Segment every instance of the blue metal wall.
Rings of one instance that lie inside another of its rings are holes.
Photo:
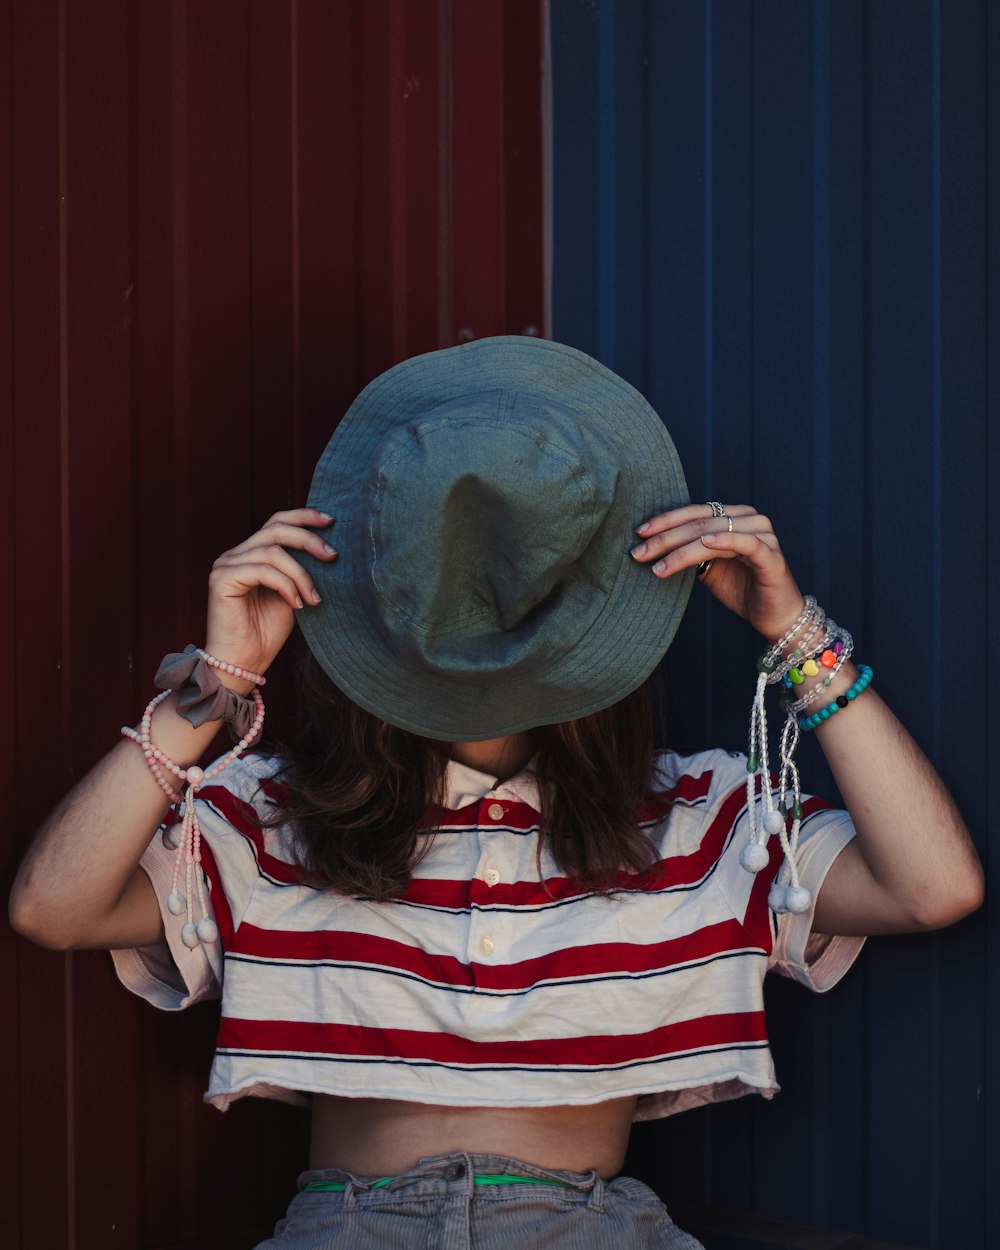
[[[693,497],[750,501],[773,517],[800,582],[856,634],[859,656],[875,666],[878,685],[941,768],[986,853],[986,785],[997,757],[992,629],[999,623],[992,497],[999,467],[988,424],[997,414],[996,322],[1000,113],[1000,5],[976,0],[551,0],[554,185],[553,334],[600,357],[643,390],[664,417],[682,453]],[[911,1246],[965,1249],[1000,1246],[998,995],[994,976],[1000,941],[981,914],[940,935],[875,940],[848,981],[821,999],[782,983],[769,994],[781,1096],[770,1106],[750,1100],[639,1130],[633,1163],[665,1196],[760,1212],[801,1224],[852,1229]],[[757,646],[741,623],[714,612],[699,595],[675,647],[672,679],[678,733],[689,741],[739,746],[744,737]],[[815,789],[829,784],[815,755],[805,769]]]

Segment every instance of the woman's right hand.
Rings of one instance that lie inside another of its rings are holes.
[[[284,644],[293,627],[294,611],[305,606],[320,603],[320,597],[309,574],[287,549],[306,551],[320,560],[332,561],[337,554],[315,530],[328,527],[333,519],[311,507],[275,513],[260,530],[216,560],[210,573],[206,650],[221,659],[256,672],[265,672]]]
[[[77,785],[46,822],[24,860],[11,892],[10,917],[15,929],[32,940],[55,950],[149,946],[163,939],[164,925],[151,881],[138,863],[167,807],[163,793],[153,781],[142,755],[131,743],[120,743]],[[276,513],[258,532],[217,559],[210,577],[206,650],[222,659],[257,672],[267,669],[289,635],[297,607],[319,602],[311,577],[290,552],[306,551],[324,561],[334,560],[336,554],[316,531],[328,528],[332,518],[308,508]],[[158,747],[184,768],[200,759],[219,729],[217,721],[196,728],[176,713],[176,695],[156,710],[151,733]],[[228,687],[246,693],[251,686],[223,672],[219,676]]]

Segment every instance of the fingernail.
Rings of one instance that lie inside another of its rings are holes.
[[[660,560],[652,565],[652,570],[654,574],[659,575],[666,571],[666,564],[665,560]]]
[[[320,517],[324,520],[328,522],[333,520],[333,517],[329,514],[325,512],[319,512]]]
[[[323,546],[324,550],[327,555],[336,555],[336,551],[333,547],[326,543],[324,543]]]
[[[707,546],[714,542],[717,536],[715,533],[709,533],[701,536],[700,540],[702,544]]]
[[[631,554],[634,558],[638,558],[645,554],[648,544],[642,543],[631,549]]]
[[[304,607],[304,604],[301,598],[296,594],[295,603],[296,607],[300,609]]]
[[[649,527],[649,522],[647,521],[640,525],[641,526],[636,527],[635,532],[638,534],[644,534],[648,531]]]
[[[311,592],[310,597],[313,603],[317,604],[321,601],[321,597],[318,591],[314,588]]]

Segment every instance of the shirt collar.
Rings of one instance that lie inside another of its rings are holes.
[[[444,777],[444,806],[451,810],[457,810],[481,799],[488,794],[501,799],[506,799],[526,804],[535,811],[540,810],[540,797],[538,779],[530,764],[513,776],[501,782],[491,775],[483,773],[457,761],[449,760]]]

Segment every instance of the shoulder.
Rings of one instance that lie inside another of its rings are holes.
[[[288,765],[282,756],[273,755],[248,754],[239,757],[215,772],[225,756],[205,769],[206,778],[200,789],[200,797],[207,799],[213,791],[224,791],[243,802],[260,810],[262,814],[280,804],[282,796],[287,790],[286,774]]]
[[[197,794],[201,826],[206,833],[220,837],[235,832],[255,842],[271,841],[275,837],[282,843],[286,841],[290,832],[280,816],[288,801],[287,764],[283,757],[247,754],[232,761],[219,771],[213,773],[219,762],[206,768],[206,777]]]
[[[684,756],[670,750],[661,752],[654,759],[653,785],[656,792],[682,802],[703,800],[710,803],[729,794],[738,787],[745,785],[747,774],[747,757],[739,752],[727,752],[719,747]]]
[[[669,751],[657,755],[654,761],[653,800],[659,807],[652,836],[664,856],[673,855],[698,856],[706,874],[732,842],[739,824],[746,812],[746,757],[714,748],[685,756]]]

